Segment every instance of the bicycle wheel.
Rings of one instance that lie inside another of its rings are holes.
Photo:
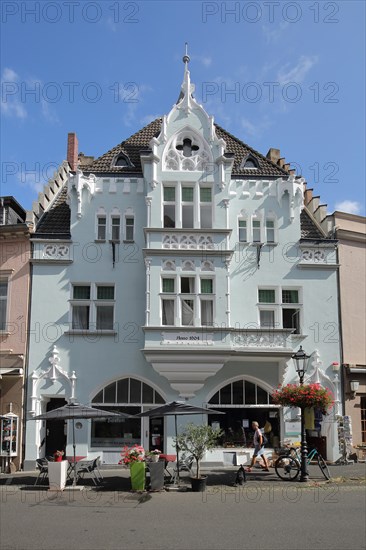
[[[326,479],[329,480],[331,477],[328,467],[325,461],[322,456],[318,453],[317,456],[318,464],[321,471]]]
[[[281,479],[286,480],[295,480],[299,474],[300,470],[300,465],[296,460],[289,456],[284,456],[278,458],[275,463],[275,469],[276,473]]]

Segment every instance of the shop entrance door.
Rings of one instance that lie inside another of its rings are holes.
[[[48,456],[52,456],[56,450],[61,450],[65,451],[66,445],[66,421],[62,419],[60,420],[52,420],[46,420],[46,432],[45,455]],[[47,412],[56,409],[65,405],[67,401],[63,398],[51,398],[47,405],[46,410]]]
[[[157,417],[155,418],[149,418],[149,435],[150,433],[149,442],[149,450],[153,450],[157,449],[163,452],[164,450],[164,417]]]

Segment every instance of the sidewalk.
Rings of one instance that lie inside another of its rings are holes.
[[[310,465],[309,470],[310,477],[309,484],[327,483],[340,483],[350,485],[355,485],[366,484],[366,463],[356,463],[347,465],[329,465],[330,474],[332,475],[330,482],[326,481],[317,465]],[[130,491],[130,473],[128,468],[118,467],[112,468],[100,469],[104,478],[101,486],[95,487],[91,478],[86,476],[80,483],[80,484],[91,490],[106,491]],[[201,468],[201,473],[208,476],[207,486],[234,486],[238,466],[221,468]],[[24,489],[37,488],[45,490],[45,486],[39,485],[34,486],[36,480],[38,476],[38,472],[19,472],[12,474],[0,474],[0,486],[16,486]],[[265,472],[258,468],[253,468],[252,472],[246,474],[246,483],[259,482],[264,485],[274,485],[287,484],[292,482],[281,480],[277,475],[273,467],[269,472]],[[182,472],[181,477],[181,484],[190,487],[190,482],[188,472]],[[295,482],[299,482],[298,478]]]

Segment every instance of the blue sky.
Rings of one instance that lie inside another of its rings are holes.
[[[252,1],[245,2],[156,1],[130,2],[108,1],[2,1],[1,8],[2,41],[1,74],[2,78],[1,127],[1,195],[12,195],[28,210],[48,178],[66,156],[67,132],[77,132],[80,152],[97,157],[125,139],[157,116],[168,113],[178,96],[183,76],[184,42],[189,43],[191,77],[196,86],[196,95],[218,124],[265,155],[271,147],[280,148],[282,154],[304,177],[332,213],[336,208],[365,216],[365,5],[363,1],[312,2]]]

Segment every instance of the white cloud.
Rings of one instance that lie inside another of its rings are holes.
[[[18,80],[18,76],[16,72],[12,69],[8,68],[5,68],[3,71],[2,80],[6,82],[15,82]]]
[[[283,68],[278,71],[276,79],[280,84],[285,84],[289,82],[294,82],[299,83],[303,82],[307,74],[310,70],[318,61],[318,56],[301,56],[296,65],[291,68],[289,63],[284,66]]]
[[[207,67],[211,66],[212,62],[212,58],[208,56],[201,56],[195,55],[190,58],[194,61],[197,61],[204,65],[206,67]]]
[[[23,169],[18,172],[17,177],[20,183],[25,186],[30,188],[38,193],[39,192],[43,191],[44,187],[44,182],[39,170],[30,171],[24,171]]]
[[[289,22],[285,21],[282,21],[278,26],[274,26],[272,27],[268,25],[264,25],[262,26],[262,30],[265,35],[266,41],[268,43],[276,43],[282,36],[284,32],[287,28],[289,26]]]
[[[356,215],[361,213],[362,207],[361,203],[354,201],[348,200],[344,200],[335,204],[335,210],[338,211],[346,212],[352,214],[356,214]]]
[[[139,104],[143,102],[143,96],[148,92],[152,92],[152,87],[148,85],[144,84],[138,84],[134,82],[129,82],[122,87],[119,92],[120,101],[124,108],[123,120],[124,124],[128,127],[133,126],[136,121],[137,117],[137,112]]]
[[[240,123],[241,127],[245,130],[247,136],[258,138],[260,137],[270,128],[271,124],[270,120],[266,117],[262,118],[260,121],[256,120],[254,124],[248,119],[244,117],[240,119]],[[246,139],[244,136],[244,141]]]
[[[2,75],[2,89],[1,112],[4,116],[25,119],[27,116],[27,112],[20,100],[20,91],[18,83],[19,78],[16,72],[10,68],[4,68]]]

